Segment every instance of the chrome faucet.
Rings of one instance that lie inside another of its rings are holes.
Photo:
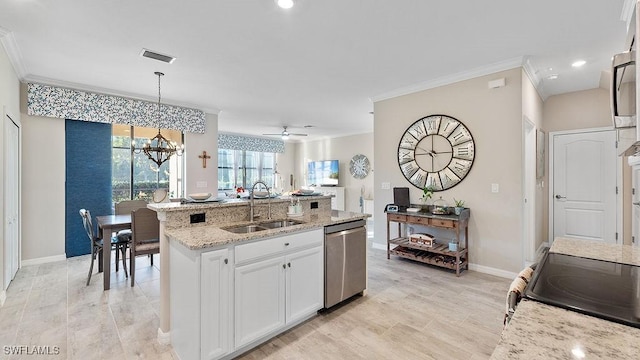
[[[261,184],[265,187],[267,192],[268,206],[268,213],[267,217],[270,221],[271,217],[271,202],[270,189],[267,185],[267,184],[260,180],[257,180],[253,185],[251,190],[250,199],[250,221],[253,222],[254,220],[254,206],[255,208],[254,199],[254,192],[257,185]]]

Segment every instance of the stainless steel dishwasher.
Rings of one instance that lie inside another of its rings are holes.
[[[364,220],[354,221],[325,227],[325,295],[324,304],[325,308],[329,308],[354,295],[363,292],[366,288],[366,229]]]

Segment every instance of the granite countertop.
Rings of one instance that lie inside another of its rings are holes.
[[[550,248],[549,252],[559,253],[594,259],[602,260],[640,266],[640,247],[627,245],[612,244],[595,241],[582,240],[576,239],[557,237]],[[585,246],[585,241],[588,241],[588,246]]]
[[[640,329],[605,320],[556,307],[525,299],[520,302],[508,327],[502,334],[500,342],[493,353],[491,359],[628,359],[637,359],[640,355]]]
[[[198,250],[264,238],[272,237],[277,235],[320,228],[330,225],[365,219],[371,216],[368,214],[344,211],[332,211],[331,216],[322,217],[318,216],[290,217],[289,220],[301,221],[301,224],[286,227],[255,232],[238,234],[223,230],[224,227],[247,225],[252,223],[248,222],[228,223],[217,226],[203,226],[176,228],[165,230],[165,233],[170,240],[175,241],[192,250]],[[273,221],[280,220],[285,219],[273,219]]]
[[[153,203],[148,204],[147,207],[158,212],[170,212],[190,210],[198,210],[216,207],[233,207],[242,204],[249,204],[251,200],[247,198],[235,199],[230,199],[226,199],[212,200],[200,202],[183,203],[179,202]],[[312,195],[310,196],[282,196],[274,197],[269,199],[265,198],[254,198],[257,203],[265,202],[278,203],[289,203],[293,197],[302,200],[311,200],[329,198],[334,197],[330,195]]]
[[[524,299],[518,305],[511,321],[502,333],[501,338],[490,359],[631,359],[640,358],[640,329],[629,326],[530,300]],[[635,265],[640,265],[640,249],[627,245],[609,244],[595,241],[564,238],[556,238],[549,251],[552,252]]]

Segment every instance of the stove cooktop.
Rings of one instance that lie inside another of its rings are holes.
[[[605,319],[640,328],[640,267],[636,266],[555,253],[547,253],[536,270],[531,282],[527,287],[524,294],[526,298]]]

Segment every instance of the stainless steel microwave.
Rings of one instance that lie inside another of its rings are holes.
[[[615,128],[627,128],[636,126],[636,74],[635,69],[636,55],[636,51],[628,51],[614,55],[612,60],[611,93],[611,106],[613,123]]]

